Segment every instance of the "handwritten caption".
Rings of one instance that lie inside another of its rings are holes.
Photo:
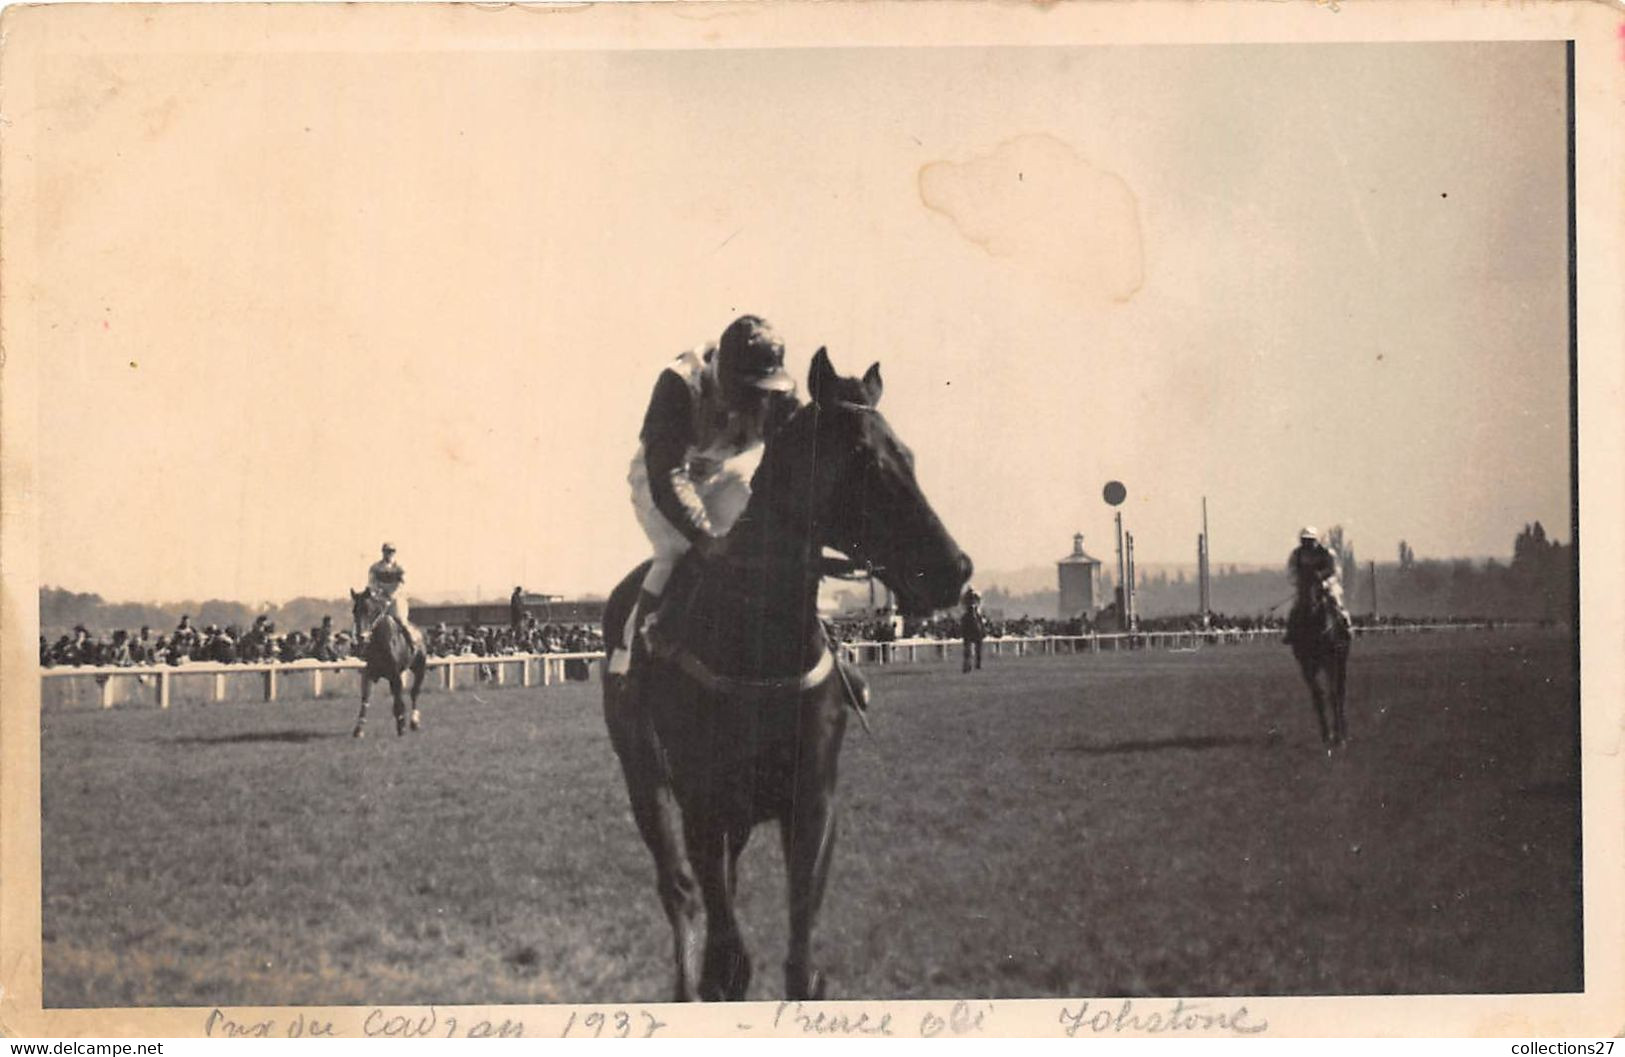
[[[380,1008],[371,1009],[362,1019],[359,1030],[344,1030],[331,1019],[297,1012],[284,1019],[236,1019],[216,1007],[206,1017],[205,1035],[212,1038],[335,1038],[352,1037],[375,1038],[518,1038],[526,1036],[524,1022],[505,1018],[497,1021],[457,1017],[429,1007],[425,1010],[390,1012]]]
[[[1172,1003],[1136,1004],[1134,1000],[1124,999],[1117,1003],[1094,1003],[1084,1001],[1074,1007],[1062,1007],[1059,1021],[1067,1038],[1083,1034],[1169,1034],[1227,1032],[1238,1035],[1256,1035],[1268,1030],[1268,1020],[1253,1015],[1245,1005],[1228,1008],[1215,1008],[1213,1003],[1178,1000]]]
[[[995,1033],[996,1003],[963,1000],[927,1005],[780,1002],[772,1005],[770,1016],[737,1020],[739,1035],[767,1037],[965,1037]],[[357,1021],[351,1016],[339,1021],[317,1013],[296,1012],[277,1018],[236,1015],[215,1007],[207,1016],[203,1033],[210,1038],[339,1038],[466,1039],[527,1037],[527,1020],[457,1015],[431,1007],[417,1009],[372,1008]],[[1053,1023],[1065,1037],[1114,1035],[1213,1034],[1254,1035],[1268,1031],[1268,1020],[1251,1013],[1246,1005],[1229,1007],[1209,1002],[1149,1002],[1124,999],[1110,1002],[1084,1001],[1061,1006]],[[526,1011],[535,1034],[563,1038],[653,1038],[671,1025],[657,1012],[644,1008],[564,1008],[546,1011],[546,1022],[536,1023],[534,1011]],[[1030,1006],[1022,1012],[1023,1022],[1033,1015]]]

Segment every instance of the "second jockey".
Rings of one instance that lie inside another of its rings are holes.
[[[629,661],[632,631],[641,616],[647,645],[661,653],[670,646],[661,628],[670,629],[675,604],[663,593],[678,560],[692,548],[708,559],[721,553],[721,541],[745,507],[750,495],[749,481],[765,438],[797,408],[795,380],[784,369],[784,345],[766,321],[748,314],[732,322],[718,340],[682,353],[659,374],[647,409],[629,476],[635,513],[654,550],[653,562],[645,579],[615,667]]]
[[[1314,602],[1314,592],[1321,589],[1334,609],[1346,635],[1350,632],[1352,622],[1344,603],[1337,558],[1320,540],[1315,528],[1305,527],[1299,533],[1299,545],[1289,557],[1288,571],[1295,588],[1294,605],[1288,616],[1285,642],[1291,644],[1302,631]]]

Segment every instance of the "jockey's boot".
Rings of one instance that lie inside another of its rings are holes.
[[[673,592],[668,592],[658,595],[642,590],[639,595],[638,610],[643,615],[640,622],[641,633],[646,648],[653,657],[666,657],[676,650],[673,622],[677,614],[677,607],[673,600]]]

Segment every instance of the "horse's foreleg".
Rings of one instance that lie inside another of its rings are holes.
[[[700,999],[707,1001],[740,1001],[746,997],[751,976],[751,966],[734,911],[737,878],[736,863],[749,832],[748,819],[742,826],[732,827],[723,819],[711,819],[695,824],[685,816],[685,836],[705,907],[707,924],[699,987]]]
[[[413,731],[419,731],[421,727],[421,719],[418,707],[418,699],[426,673],[426,664],[421,661],[412,670],[412,681],[410,691],[411,702],[409,727]]]
[[[361,702],[356,724],[353,731],[353,737],[361,739],[364,735],[364,727],[366,720],[372,680],[364,670],[361,674]]]
[[[825,983],[821,973],[813,966],[811,946],[812,932],[826,887],[833,854],[837,825],[832,796],[824,792],[797,795],[795,803],[781,819],[781,834],[789,885],[789,942],[785,968],[785,995],[788,1000],[818,1000],[824,997]]]
[[[812,960],[812,932],[827,885],[837,830],[835,799],[837,759],[844,732],[845,716],[841,699],[835,695],[823,709],[809,710],[803,723],[791,800],[779,818],[789,887],[789,942],[785,968],[786,997],[790,1000],[822,999],[826,983]]]
[[[1301,666],[1304,679],[1310,691],[1322,743],[1325,747],[1331,745],[1331,731],[1328,724],[1327,705],[1321,684],[1317,665],[1306,663]]]
[[[390,677],[389,683],[394,705],[394,714],[398,736],[405,734],[407,719],[407,708],[404,696],[403,681],[398,673]]]
[[[698,952],[698,916],[701,904],[698,886],[688,864],[679,828],[678,812],[651,724],[641,703],[629,697],[629,681],[619,674],[605,677],[604,709],[611,742],[622,767],[634,820],[656,864],[658,894],[673,932],[675,968],[675,1001],[697,1001],[699,997],[694,969]]]
[[[1346,697],[1347,653],[1346,649],[1340,652],[1334,664],[1330,680],[1331,686],[1335,741],[1340,745],[1346,745],[1349,740],[1346,717]]]

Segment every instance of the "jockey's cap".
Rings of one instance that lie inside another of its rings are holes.
[[[382,544],[382,551],[386,553],[392,553],[396,551],[396,547],[390,542],[386,542]]]
[[[1306,526],[1300,530],[1299,537],[1300,540],[1311,539],[1318,541],[1319,535],[1315,528]]]
[[[784,346],[769,324],[758,316],[746,315],[738,318],[722,334],[718,348],[717,368],[719,376],[751,388],[781,392],[794,391],[795,383],[784,367]]]

